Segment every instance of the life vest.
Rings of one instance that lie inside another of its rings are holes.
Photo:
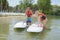
[[[31,11],[27,11],[26,14],[29,18],[32,14]]]

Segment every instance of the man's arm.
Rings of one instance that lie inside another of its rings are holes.
[[[33,15],[32,10],[30,10],[31,14],[31,18],[32,17],[32,13]]]

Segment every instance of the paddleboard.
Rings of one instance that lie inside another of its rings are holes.
[[[22,22],[19,22],[15,24],[14,27],[15,28],[26,28],[26,23]]]
[[[43,30],[43,25],[38,26],[37,24],[33,24],[27,28],[27,32],[42,32]]]

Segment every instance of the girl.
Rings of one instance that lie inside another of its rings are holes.
[[[37,16],[38,14],[38,23],[39,21],[38,27],[40,23],[43,23],[43,27],[45,30],[46,26],[47,18],[45,14],[40,11],[37,10],[35,13]]]

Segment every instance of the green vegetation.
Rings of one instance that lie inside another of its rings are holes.
[[[33,6],[33,0],[22,0],[24,1],[21,0],[20,3],[20,5],[18,6],[21,12],[25,12],[25,11],[28,5],[29,6],[32,8]]]
[[[60,6],[55,5],[53,6],[52,7],[53,11],[52,15],[58,15],[59,17],[60,13]]]
[[[3,1],[0,0],[0,12],[2,9],[2,11],[15,12],[25,12],[25,11],[28,5],[29,6],[30,6],[34,14],[35,10],[39,9],[37,10],[42,10],[42,12],[48,15],[60,15],[60,6],[55,5],[51,5],[51,0],[37,0],[37,3],[35,4],[33,4],[34,0],[21,0],[19,5],[17,5],[14,7],[10,7],[7,1],[8,0],[1,0]]]
[[[38,0],[37,2],[38,8],[42,10],[42,12],[47,14],[50,13],[52,8],[51,7],[51,3],[50,5],[51,1],[49,0]]]
[[[4,11],[8,10],[8,5],[9,5],[7,1],[8,0],[0,0],[0,5],[1,3],[0,7],[0,11],[2,7],[3,12]]]

